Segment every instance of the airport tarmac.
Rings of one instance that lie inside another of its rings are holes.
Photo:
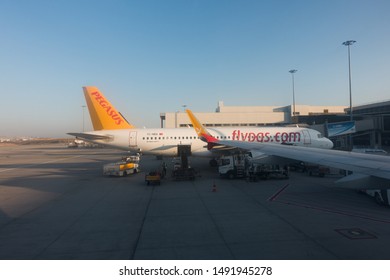
[[[102,164],[119,160],[124,153],[109,149],[70,149],[58,144],[41,146],[37,145],[8,146],[0,147],[0,259],[187,259],[295,259],[302,260],[321,259],[390,259],[390,209],[376,204],[371,198],[351,190],[337,188],[333,183],[337,176],[321,178],[311,177],[301,173],[292,173],[289,180],[271,180],[255,182],[221,179],[215,169],[209,168],[207,159],[191,158],[191,165],[200,172],[195,181],[175,181],[168,177],[160,186],[147,186],[144,180],[145,172],[123,178],[107,177],[102,176]],[[151,156],[143,156],[139,166],[144,172],[160,167],[161,161]],[[168,174],[171,169],[171,159],[165,159],[168,165]],[[212,191],[215,183],[216,191]]]

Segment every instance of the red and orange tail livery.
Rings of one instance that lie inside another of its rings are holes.
[[[90,115],[94,130],[105,130],[128,129],[135,127],[127,122],[127,121],[115,108],[104,96],[97,87],[87,86],[83,88],[85,97]]]
[[[209,143],[215,143],[219,141],[209,133],[206,129],[199,121],[192,112],[191,110],[187,109],[186,108],[186,112],[189,117],[194,128],[197,134],[200,138],[203,141]]]

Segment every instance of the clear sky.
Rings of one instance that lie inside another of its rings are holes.
[[[159,127],[159,113],[181,110],[184,104],[196,112],[213,112],[220,100],[226,105],[288,105],[292,103],[292,90],[290,69],[297,69],[295,76],[296,103],[311,105],[349,105],[347,48],[341,44],[348,39],[357,41],[351,48],[352,88],[354,105],[390,100],[390,0],[293,0],[106,0],[56,0],[0,0],[0,93],[1,99],[0,122],[0,136],[51,136],[65,137],[67,132],[82,132],[82,106],[86,104],[81,90],[84,85],[97,86],[125,117],[136,126]],[[85,129],[91,129],[89,114],[85,111]]]

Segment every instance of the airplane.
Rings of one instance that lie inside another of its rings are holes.
[[[97,87],[87,86],[83,89],[90,116],[93,124],[94,131],[78,133],[68,133],[68,134],[87,141],[123,150],[160,156],[171,156],[173,157],[178,155],[178,146],[189,145],[191,150],[191,155],[194,156],[214,158],[217,153],[224,153],[223,149],[213,149],[209,150],[203,141],[202,141],[191,127],[181,128],[137,128],[126,120],[104,96]],[[333,143],[328,139],[322,136],[318,131],[306,128],[293,127],[215,127],[210,129],[217,139],[226,140],[238,140],[245,141],[249,143],[277,143],[307,147],[315,147],[329,149],[333,147]]]
[[[364,154],[360,153],[335,150],[325,150],[314,147],[310,148],[294,145],[282,145],[279,143],[250,142],[239,139],[219,139],[216,137],[201,124],[191,110],[187,109],[186,111],[196,132],[201,140],[207,143],[208,149],[213,149],[213,147],[223,145],[221,146],[236,148],[251,152],[262,153],[269,156],[274,156],[337,168],[354,172],[336,181],[341,187],[357,189],[385,189],[390,188],[390,157],[381,155]]]

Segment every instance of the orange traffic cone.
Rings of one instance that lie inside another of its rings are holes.
[[[214,182],[212,190],[212,192],[217,192],[217,187],[215,183],[216,182]]]

